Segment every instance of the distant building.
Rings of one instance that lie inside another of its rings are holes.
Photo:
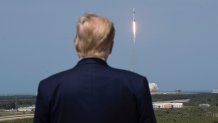
[[[212,93],[218,93],[218,89],[214,89],[213,88]]]
[[[156,109],[160,108],[164,108],[168,109],[173,108],[183,108],[183,103],[153,103],[153,108],[157,108]]]
[[[207,108],[210,107],[210,104],[199,104],[199,107],[203,107]]]

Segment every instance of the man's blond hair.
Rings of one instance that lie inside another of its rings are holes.
[[[107,58],[107,57],[110,53],[112,49],[113,42],[115,33],[115,30],[112,22],[106,18],[104,17],[93,14],[85,14],[79,18],[79,22],[78,22],[76,30],[77,32],[75,39],[75,46],[78,54],[80,58],[87,57],[94,57]]]

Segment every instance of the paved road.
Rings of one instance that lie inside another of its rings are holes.
[[[23,114],[21,115],[14,115],[4,116],[0,116],[0,121],[14,120],[21,119],[33,118],[34,114]]]

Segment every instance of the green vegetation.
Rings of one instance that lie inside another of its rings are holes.
[[[0,109],[14,109],[18,107],[31,105],[35,104],[35,96],[29,95],[16,95],[14,96],[0,96]]]
[[[189,107],[190,108],[174,109],[161,109],[155,110],[156,115],[158,123],[218,123],[218,116],[215,115],[217,115],[216,112],[218,112],[218,108],[216,107],[207,108]]]
[[[164,94],[154,95],[152,97],[153,101],[162,101],[173,100],[190,99],[190,101],[185,103],[184,104],[185,107],[184,108],[176,109],[155,109],[155,112],[158,123],[218,123],[218,94],[207,93],[191,94],[185,94],[179,93],[181,94],[170,94],[162,95]],[[199,107],[199,104],[210,104],[210,107]]]

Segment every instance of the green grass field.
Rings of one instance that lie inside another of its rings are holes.
[[[218,117],[216,112],[218,112],[218,108],[213,107],[209,108],[200,108],[192,107],[192,108],[174,109],[161,109],[155,110],[156,116],[158,123],[218,123]]]
[[[189,107],[190,108],[176,109],[161,109],[155,110],[155,112],[158,123],[218,123],[218,113],[215,112],[218,112],[218,108],[216,107],[207,108]],[[32,123],[32,119],[22,119],[24,120],[8,121],[0,122],[1,123]]]
[[[32,123],[33,122],[32,119],[22,119],[20,120],[7,121],[1,121],[0,123]]]

